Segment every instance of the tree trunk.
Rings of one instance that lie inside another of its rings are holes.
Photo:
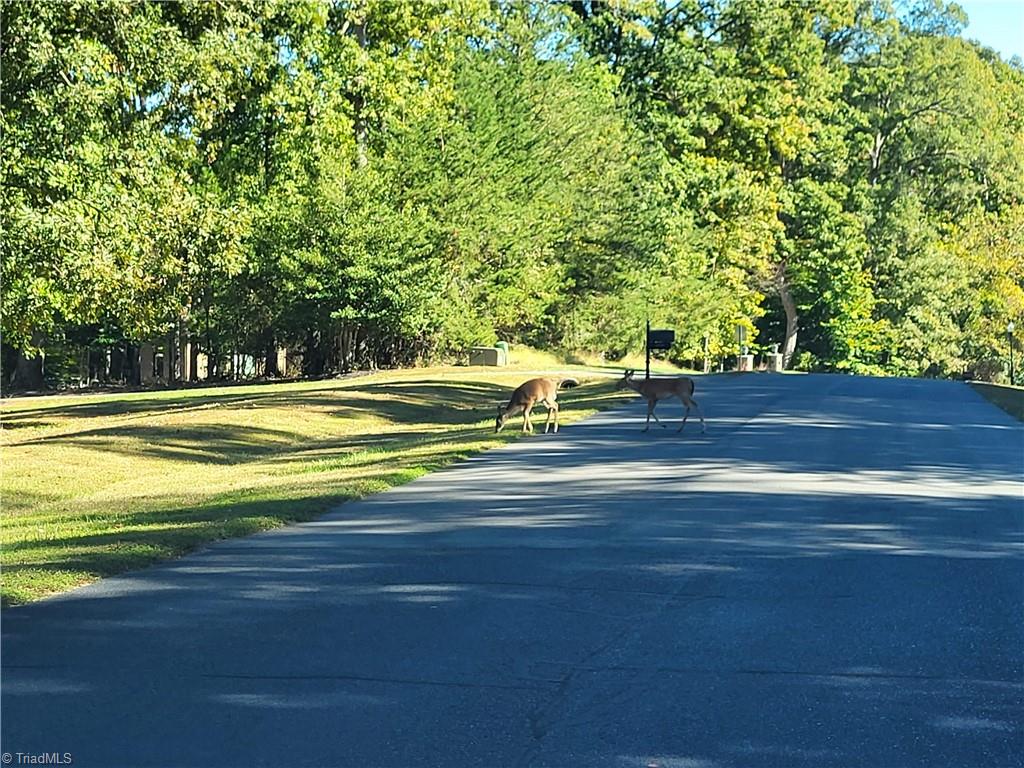
[[[168,334],[166,342],[165,364],[166,382],[170,384],[178,380],[176,359],[177,355],[176,334],[173,328]]]
[[[338,335],[339,351],[339,369],[341,373],[348,373],[350,370],[350,332],[347,324],[343,324]]]
[[[127,341],[126,346],[126,365],[125,378],[128,385],[137,386],[141,384],[141,353],[139,347]]]
[[[265,358],[264,375],[267,377],[279,378],[281,374],[278,364],[278,351],[275,336],[272,330],[269,330],[265,348]]]
[[[90,366],[90,350],[87,348],[80,348],[78,354],[78,381],[79,387],[83,387],[88,386],[89,382]]]
[[[357,155],[357,167],[362,168],[367,165],[368,145],[368,126],[365,111],[365,98],[361,90],[364,86],[363,78],[359,77],[356,82],[355,89],[350,95],[350,99],[353,109],[353,124]],[[353,32],[360,48],[365,50],[368,46],[367,27],[365,18],[353,24]]]
[[[11,387],[15,389],[30,390],[38,390],[43,388],[45,371],[45,352],[42,348],[45,343],[45,337],[40,331],[33,331],[31,335],[31,346],[39,350],[38,355],[31,357],[27,356],[22,350],[18,350],[14,373],[11,380]]]
[[[124,374],[125,362],[124,349],[122,345],[118,344],[107,349],[108,371],[108,382],[123,383],[126,381]]]
[[[325,373],[326,356],[324,346],[325,341],[323,332],[318,329],[311,329],[307,332],[307,336],[303,359],[306,376],[320,376]]]
[[[190,341],[187,334],[186,317],[182,316],[178,321],[177,336],[177,345],[176,356],[178,380],[182,382],[186,382],[193,379],[194,368],[191,367],[192,359],[192,354],[191,349],[193,345]]]
[[[210,306],[212,299],[208,292],[204,299],[206,342],[207,366],[205,379],[208,381],[217,379],[220,373],[219,364],[219,351],[214,344],[211,326],[211,317]]]
[[[153,343],[143,342],[139,348],[139,361],[138,365],[139,375],[139,384],[145,386],[152,384],[155,377],[154,369],[155,349]]]
[[[872,147],[869,151],[870,162],[869,179],[869,184],[873,187],[877,185],[881,174],[881,168],[882,152],[886,138],[880,131],[875,134]]]
[[[94,382],[98,384],[104,383],[105,379],[106,355],[105,348],[101,347],[96,348],[92,347],[90,350],[90,385]]]
[[[786,317],[786,330],[782,353],[783,357],[783,368],[789,368],[796,348],[798,332],[798,315],[796,306],[785,275],[785,269],[784,264],[779,270],[776,282],[777,287]]]

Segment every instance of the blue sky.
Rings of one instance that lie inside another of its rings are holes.
[[[966,12],[969,18],[969,25],[962,36],[977,41],[998,51],[1007,60],[1014,55],[1024,58],[1024,0],[955,0]]]

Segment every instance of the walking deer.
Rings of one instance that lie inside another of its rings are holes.
[[[568,388],[578,385],[578,380],[570,378],[536,378],[525,382],[516,388],[506,406],[499,405],[495,427],[495,432],[501,431],[507,420],[521,412],[523,416],[523,432],[533,432],[531,417],[532,408],[541,401],[548,409],[545,424],[545,434],[549,430],[553,415],[554,433],[558,432],[558,416],[557,391],[562,387]]]
[[[701,409],[692,396],[695,388],[694,380],[684,377],[661,379],[648,379],[638,380],[634,379],[635,370],[627,370],[615,389],[622,390],[628,388],[635,391],[647,400],[647,420],[644,432],[648,431],[652,415],[661,428],[665,428],[656,415],[655,410],[658,401],[671,398],[678,398],[685,408],[683,420],[677,432],[681,432],[689,415],[691,407],[696,410],[702,425],[702,434],[707,430]]]

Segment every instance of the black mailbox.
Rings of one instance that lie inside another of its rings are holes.
[[[667,350],[671,348],[674,342],[675,334],[674,330],[649,330],[648,335],[647,344],[649,349],[660,350]]]

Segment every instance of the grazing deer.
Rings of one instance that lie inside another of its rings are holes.
[[[692,397],[695,387],[693,380],[686,377],[634,380],[635,370],[626,370],[623,378],[618,383],[616,389],[621,390],[628,388],[634,390],[647,400],[647,420],[644,432],[648,431],[652,415],[659,426],[665,427],[654,413],[658,401],[674,397],[679,399],[685,408],[684,418],[677,432],[681,432],[687,420],[691,407],[695,409],[700,419],[702,426],[702,433],[706,432],[706,427],[701,409],[697,403]]]
[[[538,402],[543,402],[548,409],[544,432],[547,433],[553,417],[554,433],[558,432],[558,415],[559,407],[556,400],[558,388],[578,386],[578,381],[571,378],[534,378],[520,385],[513,393],[506,406],[499,405],[495,427],[495,432],[501,431],[508,419],[521,412],[523,416],[523,432],[533,432],[531,417],[531,411]]]

